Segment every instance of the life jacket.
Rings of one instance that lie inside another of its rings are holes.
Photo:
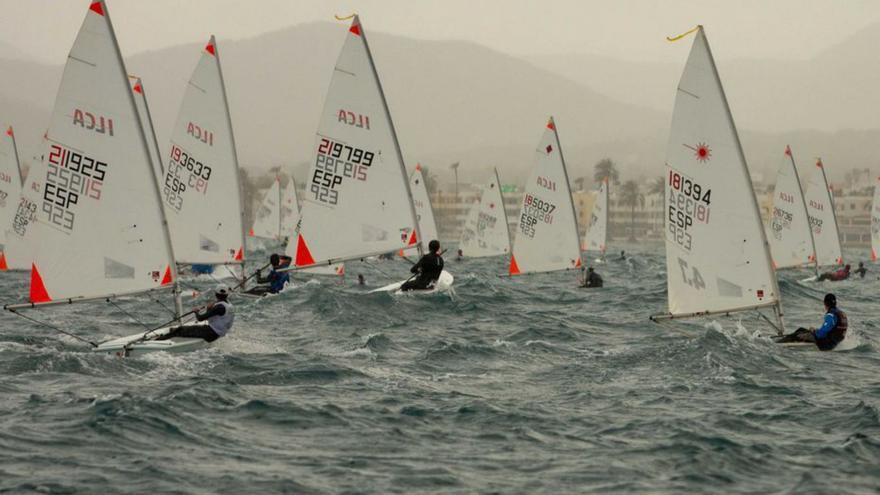
[[[837,322],[836,326],[832,329],[824,339],[816,339],[817,346],[822,350],[832,350],[841,342],[845,339],[846,333],[848,326],[848,320],[846,314],[837,308],[832,308],[829,312],[835,315]]]
[[[289,272],[279,272],[275,270],[290,267],[290,262],[285,259],[282,259],[279,264],[278,268],[273,268],[271,274],[270,292],[275,293],[281,292],[285,287],[289,281]]]
[[[226,335],[233,325],[234,317],[233,307],[228,301],[218,301],[214,303],[221,305],[225,308],[225,314],[218,316],[213,316],[208,318],[207,322],[210,327],[218,336],[222,337]]]

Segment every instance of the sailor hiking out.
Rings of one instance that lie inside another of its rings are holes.
[[[826,351],[832,350],[841,342],[845,339],[848,326],[848,320],[846,314],[837,307],[837,300],[834,294],[828,293],[824,298],[824,304],[826,311],[823,321],[823,325],[819,329],[809,328],[811,329],[800,328],[792,334],[786,335],[780,338],[777,342],[782,343],[791,343],[798,342],[815,343],[819,350]]]
[[[197,322],[207,322],[199,325],[186,325],[175,328],[166,334],[159,337],[155,340],[166,340],[177,337],[194,338],[201,338],[208,342],[212,342],[225,335],[231,330],[234,319],[234,313],[232,304],[228,302],[228,291],[224,288],[218,288],[215,292],[216,301],[208,306],[205,311],[196,313]]]
[[[428,289],[439,279],[444,267],[444,262],[440,253],[439,254],[440,246],[439,241],[432,239],[429,243],[429,253],[423,256],[410,270],[413,274],[416,274],[415,278],[404,283],[400,288],[401,291],[420,290]]]
[[[288,272],[281,272],[280,270],[289,267],[292,261],[292,257],[276,254],[270,255],[270,271],[264,278],[261,271],[257,273],[257,283],[262,285],[257,285],[246,291],[248,294],[255,295],[276,294],[282,291],[289,282],[290,278]]]

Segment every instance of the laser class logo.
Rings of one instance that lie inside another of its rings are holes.
[[[699,142],[696,146],[692,146],[687,144],[682,144],[687,148],[693,151],[695,157],[699,162],[704,163],[710,160],[712,155],[712,151],[710,147],[704,142]]]

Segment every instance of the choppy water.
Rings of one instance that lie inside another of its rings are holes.
[[[445,491],[521,493],[562,492],[877,492],[880,488],[880,363],[877,352],[879,266],[865,280],[802,285],[806,272],[783,273],[781,283],[789,327],[820,323],[822,295],[832,287],[849,316],[853,341],[849,351],[828,353],[780,348],[764,337],[770,331],[754,317],[660,324],[648,322],[647,315],[665,309],[665,270],[661,247],[598,267],[607,284],[603,290],[577,289],[570,272],[507,280],[495,276],[507,269],[504,259],[447,262],[456,279],[456,297],[396,297],[366,292],[352,284],[361,272],[374,287],[404,276],[407,266],[403,261],[349,264],[346,285],[324,281],[304,283],[274,299],[237,301],[236,329],[213,348],[183,355],[157,354],[135,360],[93,355],[78,342],[5,313],[0,319],[0,491],[87,492],[362,493]],[[112,306],[100,302],[31,313],[95,340],[133,333],[141,328]],[[164,310],[140,298],[120,303],[150,323],[161,323]],[[0,276],[0,292],[7,303],[26,292],[26,274]]]

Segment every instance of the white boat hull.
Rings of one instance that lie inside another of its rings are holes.
[[[173,338],[166,340],[155,340],[155,338],[167,334],[173,327],[165,327],[151,332],[149,339],[143,340],[144,332],[110,340],[102,343],[97,347],[92,352],[110,354],[120,357],[130,357],[155,352],[188,352],[208,347],[211,343],[199,338]]]
[[[454,277],[448,272],[444,270],[432,288],[423,290],[417,290],[407,291],[406,294],[423,295],[427,295],[439,293],[444,293],[450,291],[454,282]],[[399,289],[406,281],[401,281],[372,290],[368,293],[387,292],[391,292],[395,294],[403,294],[404,292]]]

